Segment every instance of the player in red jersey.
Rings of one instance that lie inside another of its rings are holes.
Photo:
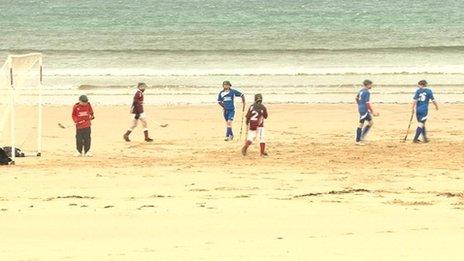
[[[90,157],[93,155],[89,152],[91,145],[91,120],[95,119],[93,110],[90,104],[86,95],[81,95],[79,98],[79,102],[74,105],[72,113],[72,118],[75,123],[76,127],[76,148],[78,152],[75,156],[85,156]]]
[[[248,148],[256,138],[258,135],[260,142],[260,156],[269,156],[265,150],[264,127],[264,119],[267,119],[268,113],[266,107],[262,104],[263,98],[261,94],[255,94],[255,102],[250,107],[246,115],[246,120],[248,131],[247,139],[242,149],[242,153],[245,157]]]
[[[147,142],[151,142],[154,140],[149,137],[146,118],[144,112],[143,104],[144,100],[144,92],[147,86],[145,83],[138,83],[137,88],[138,89],[135,95],[134,94],[133,102],[131,110],[131,113],[134,115],[132,120],[132,124],[131,126],[123,136],[124,140],[128,142],[130,142],[129,136],[130,134],[137,125],[139,120],[141,122],[144,129],[144,134],[146,143]]]

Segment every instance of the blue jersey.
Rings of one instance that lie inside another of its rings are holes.
[[[427,112],[430,100],[434,101],[433,91],[427,88],[418,88],[414,96],[414,100],[417,101],[416,106],[416,111],[419,112]]]
[[[358,110],[361,115],[365,114],[369,112],[368,109],[367,103],[371,102],[370,101],[370,93],[368,89],[364,88],[360,90],[357,95],[358,105]]]
[[[240,97],[244,95],[240,92],[234,89],[230,89],[228,90],[224,90],[219,93],[218,98],[218,102],[223,104],[226,111],[227,110],[235,110],[234,99],[236,97]]]

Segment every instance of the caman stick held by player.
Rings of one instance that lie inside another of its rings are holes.
[[[239,138],[239,141],[241,141],[243,130],[244,114],[244,110],[242,110],[241,123]],[[245,104],[244,107],[245,109]]]
[[[406,134],[403,140],[405,142],[407,140],[410,130],[411,126],[414,116],[414,110],[412,110],[408,126]]]
[[[69,125],[65,125],[59,122],[58,125],[60,128],[65,129],[71,127]]]
[[[67,125],[63,124],[60,122],[58,122],[58,126],[63,129],[67,129],[72,127],[76,127],[76,124],[72,125]]]

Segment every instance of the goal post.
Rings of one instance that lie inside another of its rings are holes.
[[[31,141],[29,135],[23,135],[22,141],[18,141],[18,127],[30,134],[32,130],[36,135],[35,144],[30,146],[25,149],[21,148],[29,155],[33,154],[40,157],[42,153],[42,94],[43,72],[43,63],[42,54],[38,53],[32,53],[23,55],[9,55],[0,70],[0,88],[1,100],[3,104],[0,122],[0,141],[7,144],[0,144],[4,146],[9,145],[12,149],[12,159],[14,164],[16,156],[14,148],[18,147],[18,144],[24,145],[26,141]],[[33,111],[26,110],[20,114],[21,122],[18,121],[18,109],[29,106],[36,107]],[[9,135],[5,134],[9,130]],[[9,142],[7,137],[5,136],[9,136]],[[8,124],[10,128],[7,128]]]

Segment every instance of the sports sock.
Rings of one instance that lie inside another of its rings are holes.
[[[265,153],[265,143],[260,143],[260,153],[263,154]]]
[[[417,127],[415,137],[414,135],[414,140],[418,140],[420,135],[421,135],[421,134],[423,130],[423,128],[419,127]]]
[[[364,139],[366,135],[367,135],[370,130],[371,126],[369,125],[367,125],[362,131],[361,139]]]
[[[356,133],[356,142],[359,142],[361,140],[362,132],[362,128],[357,128]]]
[[[228,131],[229,135],[227,136],[234,136],[233,133],[233,132],[231,127],[228,127]]]
[[[425,125],[422,129],[422,134],[424,139],[428,139],[427,138],[426,130]]]

